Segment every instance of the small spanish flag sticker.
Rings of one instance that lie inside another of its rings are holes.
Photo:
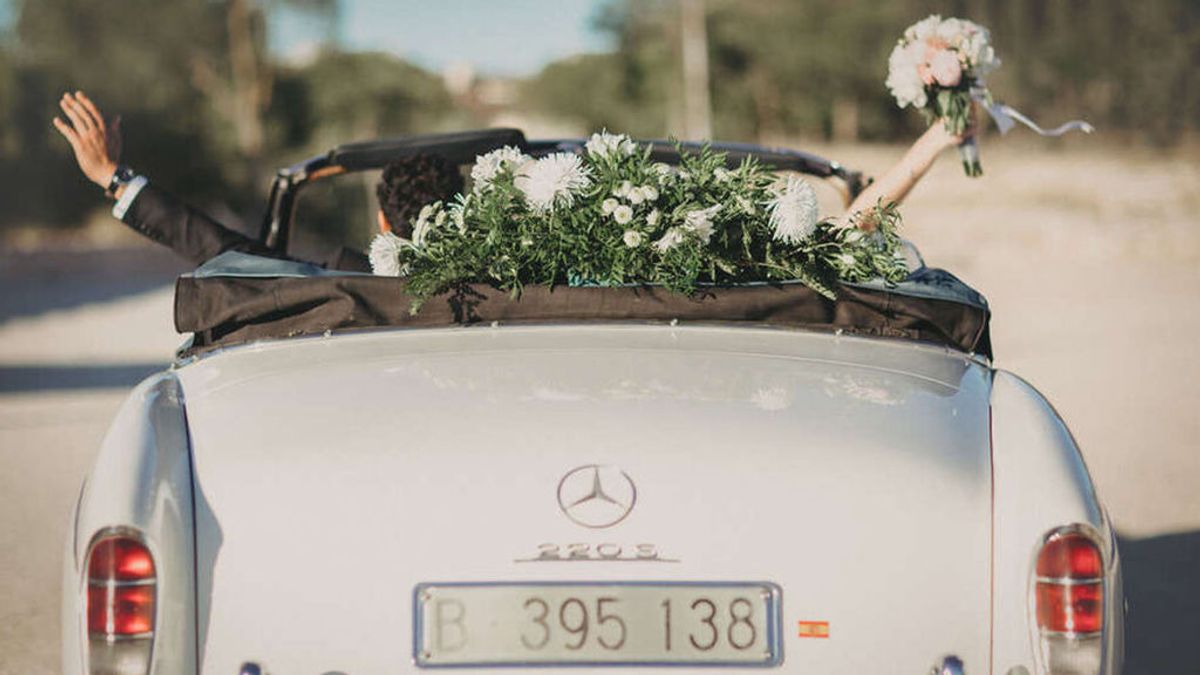
[[[798,636],[802,638],[829,638],[830,634],[829,621],[799,621],[799,627]]]

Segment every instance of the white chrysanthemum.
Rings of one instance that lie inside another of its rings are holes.
[[[628,198],[634,188],[630,180],[625,180],[612,192],[616,197],[623,198]]]
[[[468,195],[465,197],[461,197],[449,206],[448,210],[450,219],[461,233],[466,231],[466,213],[472,197]]]
[[[402,251],[407,247],[411,247],[411,242],[396,235],[390,231],[376,235],[370,244],[369,259],[373,274],[380,276],[397,277],[407,275],[407,265],[401,265],[399,258]]]
[[[711,238],[714,230],[712,219],[722,208],[720,204],[702,209],[690,211],[685,215],[683,227],[697,234],[701,241],[707,244]]]
[[[473,189],[476,194],[481,193],[490,187],[496,176],[503,169],[515,170],[530,158],[515,147],[505,146],[478,156],[471,172],[471,177],[473,181]]]
[[[609,197],[602,202],[601,208],[603,215],[611,215],[619,205],[619,202],[614,198]]]
[[[673,168],[666,163],[658,162],[653,165],[652,167],[655,172],[657,181],[659,185],[666,185],[671,178],[674,172]]]
[[[649,226],[653,227],[657,226],[661,216],[660,211],[654,208],[646,217],[646,221]]]
[[[660,252],[664,252],[672,248],[682,242],[685,238],[684,231],[679,227],[672,227],[660,239],[654,242],[653,246]]]
[[[535,211],[540,212],[552,211],[555,207],[567,207],[573,204],[576,193],[588,187],[591,183],[590,173],[578,156],[570,153],[555,153],[542,158],[534,162],[528,162],[518,170],[514,180],[515,187],[522,192],[528,205]]]
[[[773,235],[775,239],[791,243],[798,243],[812,234],[815,229],[819,219],[817,198],[811,186],[804,180],[796,176],[789,176],[786,181],[777,191],[775,197],[768,202],[769,222],[774,231]]]
[[[412,245],[419,248],[424,245],[431,229],[441,227],[447,219],[448,215],[446,211],[442,209],[442,203],[438,201],[424,206],[420,211],[415,225],[414,223]]]
[[[635,248],[639,246],[643,243],[645,237],[642,233],[635,230],[628,230],[623,235],[623,241],[626,246],[630,248]]]
[[[653,186],[648,185],[640,187],[640,190],[645,201],[652,202],[656,201],[659,197],[659,191]]]
[[[635,205],[640,205],[645,199],[644,195],[640,187],[636,187],[631,189],[628,195],[628,198],[631,203]]]
[[[632,155],[636,150],[636,145],[629,136],[622,134],[610,134],[605,130],[598,133],[594,133],[585,144],[585,148],[589,155],[603,158],[612,155]]]
[[[923,108],[928,103],[924,83],[917,68],[924,60],[924,46],[920,43],[906,43],[902,41],[894,48],[889,57],[889,70],[886,85],[896,99],[901,108],[911,105],[915,108]]]
[[[627,205],[619,205],[613,212],[613,217],[618,224],[626,224],[632,220],[633,216],[633,211],[631,207]]]

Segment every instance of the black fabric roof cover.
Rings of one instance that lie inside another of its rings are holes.
[[[984,297],[942,269],[921,268],[896,287],[881,283],[839,285],[837,301],[827,299],[800,283],[752,284],[701,288],[693,297],[677,294],[660,287],[640,286],[602,287],[526,287],[517,301],[507,293],[483,284],[471,284],[428,300],[417,315],[411,314],[404,279],[324,270],[316,266],[229,252],[216,257],[191,274],[180,277],[176,283],[175,320],[177,331],[195,333],[185,356],[251,341],[361,328],[394,327],[439,327],[497,321],[504,323],[589,322],[593,321],[739,323],[840,331],[851,334],[910,339],[946,345],[967,352],[992,357],[988,326],[990,314]]]

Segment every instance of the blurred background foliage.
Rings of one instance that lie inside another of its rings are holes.
[[[287,8],[335,24],[340,0],[122,0],[118,10],[107,0],[10,0],[10,29],[0,37],[0,228],[23,226],[77,227],[99,206],[96,189],[79,177],[68,148],[48,124],[63,90],[85,89],[108,111],[123,115],[127,160],[156,181],[226,217],[256,221],[272,170],[345,141],[406,133],[482,126],[527,115],[556,120],[580,132],[605,127],[645,137],[663,137],[683,128],[677,0],[610,0],[595,16],[595,28],[613,37],[614,51],[568,57],[523,80],[489,83],[484,75],[467,92],[451,80],[387,54],[343,51],[332,36],[318,53],[302,62],[279,62],[267,49],[269,14]],[[990,84],[998,97],[1049,124],[1083,115],[1120,143],[1176,148],[1200,127],[1200,3],[1195,0],[891,0],[707,0],[705,8],[714,137],[747,141],[897,141],[911,138],[922,125],[919,115],[897,109],[883,85],[888,54],[903,27],[932,12],[967,17],[989,26],[1004,63]],[[512,96],[481,95],[500,86]]]

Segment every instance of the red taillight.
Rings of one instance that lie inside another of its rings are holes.
[[[1077,585],[1062,585],[1039,582],[1037,586],[1037,598],[1038,624],[1044,630],[1062,633],[1093,633],[1101,631],[1103,627],[1103,589],[1100,583]]]
[[[1038,625],[1042,630],[1057,633],[1082,634],[1098,633],[1103,630],[1104,614],[1103,562],[1099,548],[1087,536],[1077,533],[1068,533],[1054,536],[1043,545],[1037,560],[1036,611]]]
[[[97,542],[92,551],[88,572],[90,580],[142,581],[154,578],[155,573],[153,560],[148,550],[138,541],[128,538],[111,537]]]
[[[1066,579],[1096,579],[1104,577],[1100,552],[1096,545],[1084,536],[1079,534],[1067,534],[1050,540],[1044,546],[1038,558],[1037,575],[1043,578]]]
[[[147,636],[154,631],[155,598],[156,588],[155,566],[149,550],[139,541],[130,537],[114,536],[102,539],[93,546],[88,562],[87,603],[88,631],[94,637],[114,637]]]

